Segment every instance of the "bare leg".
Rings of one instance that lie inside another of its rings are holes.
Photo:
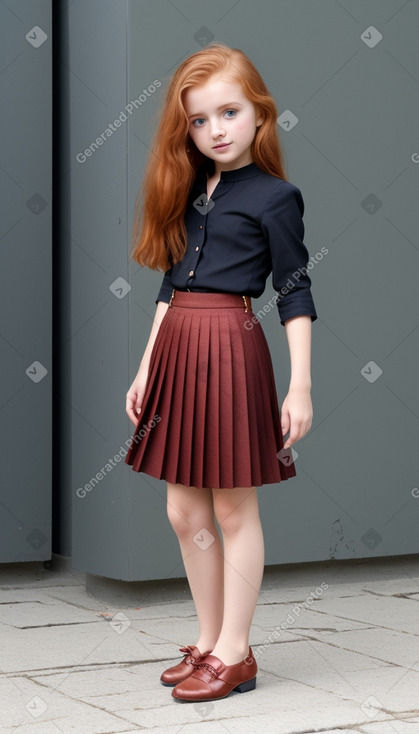
[[[222,629],[212,653],[218,657],[228,666],[242,661],[248,653],[250,627],[256,606],[262,580],[264,567],[264,539],[259,514],[257,487],[213,490],[213,497],[215,513],[223,535],[224,553],[224,607]]]
[[[200,635],[196,643],[189,641],[185,644],[195,644],[202,653],[213,649],[221,629],[223,616],[223,551],[220,537],[214,522],[214,511],[212,490],[190,487],[180,484],[167,483],[167,512],[169,520],[178,538],[185,568],[199,623]]]

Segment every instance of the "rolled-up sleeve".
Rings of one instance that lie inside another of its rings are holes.
[[[304,203],[301,191],[297,186],[286,181],[282,181],[274,190],[268,200],[261,219],[262,230],[269,243],[272,265],[272,284],[278,296],[277,305],[281,323],[284,327],[287,319],[300,315],[310,315],[312,322],[318,318],[311,291],[311,280],[308,274],[307,267],[309,256],[308,250],[303,241],[305,229],[303,221]]]
[[[160,301],[164,302],[169,303],[172,294],[173,288],[171,280],[172,271],[172,267],[165,272],[157,298],[155,301],[156,305]]]

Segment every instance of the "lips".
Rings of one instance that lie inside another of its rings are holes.
[[[214,149],[222,149],[227,147],[231,144],[229,143],[227,144],[222,144],[215,146],[214,145]]]

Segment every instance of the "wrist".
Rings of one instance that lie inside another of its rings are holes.
[[[289,386],[289,391],[303,391],[310,392],[311,390],[311,380],[293,380],[291,379]]]
[[[139,366],[138,373],[141,371],[149,368],[150,358],[150,356],[149,355],[145,353],[141,361]]]

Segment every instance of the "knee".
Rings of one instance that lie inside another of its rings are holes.
[[[188,521],[185,516],[181,509],[168,502],[167,505],[167,515],[170,523],[177,535],[182,535],[186,532],[189,525]]]
[[[238,532],[243,527],[243,515],[238,508],[227,507],[224,503],[221,503],[215,506],[215,514],[219,525],[223,535],[232,535]]]
[[[168,503],[167,506],[167,515],[170,523],[177,536],[181,538],[193,537],[200,529],[205,528],[209,531],[214,527],[214,520],[213,513],[195,509],[193,510],[184,506],[178,506]]]
[[[224,536],[234,535],[245,528],[248,528],[258,522],[260,522],[256,490],[254,493],[247,494],[241,501],[231,495],[227,496],[219,495],[214,498],[214,510],[217,521]]]

